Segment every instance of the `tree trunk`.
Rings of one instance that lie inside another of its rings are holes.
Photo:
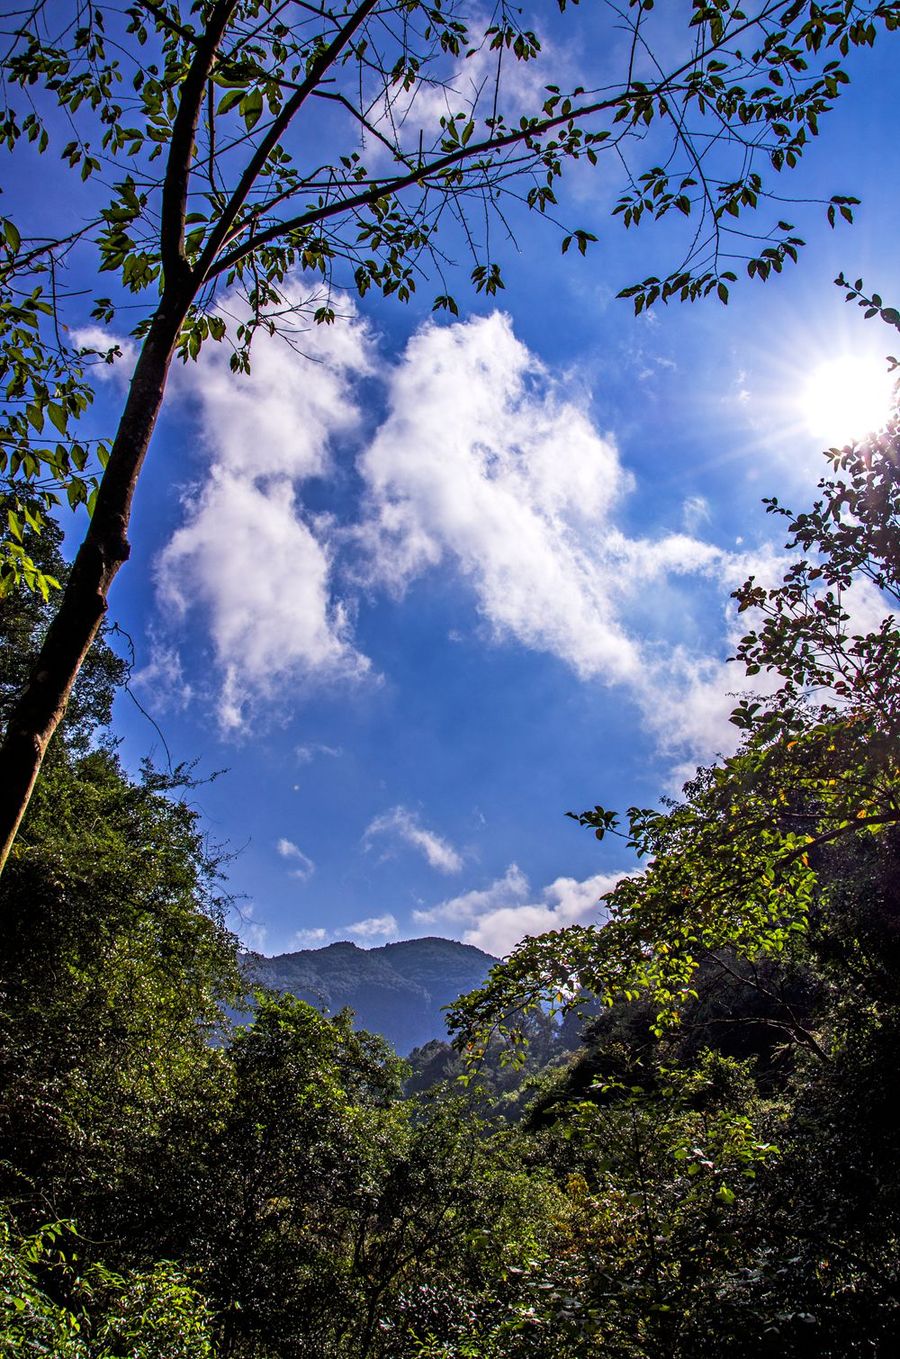
[[[138,359],[110,457],[102,478],[89,528],[77,555],[58,610],[50,626],[26,686],[13,707],[0,753],[0,869],[2,873],[37,779],[47,746],[63,717],[74,682],[106,612],[109,587],[130,551],[127,534],[134,491],[159,412],[176,340],[190,301],[182,289],[177,296],[163,295]]]

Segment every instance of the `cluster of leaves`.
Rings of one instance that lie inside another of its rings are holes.
[[[72,1224],[59,1221],[22,1237],[5,1213],[0,1220],[0,1354],[5,1359],[39,1359],[50,1354],[56,1359],[117,1359],[126,1354],[133,1359],[212,1359],[211,1319],[202,1298],[173,1264],[159,1264],[148,1270],[117,1273],[95,1262],[82,1273],[78,1272],[78,1233]]]
[[[841,272],[833,282],[845,291],[845,301],[854,302],[863,310],[866,320],[876,316],[896,330],[900,330],[900,311],[892,306],[885,306],[880,295],[875,292],[870,296],[864,291],[864,282],[860,277],[851,284]],[[899,365],[895,356],[888,356],[887,362],[891,371],[895,371]]]
[[[91,744],[92,736],[109,725],[112,713],[112,701],[116,688],[126,680],[127,667],[102,635],[87,657],[69,702],[61,736],[62,742],[71,749],[86,750]],[[26,683],[36,638],[43,632],[47,621],[47,600],[38,592],[20,591],[0,603],[0,720],[5,721],[16,698]],[[64,580],[66,569],[60,555],[63,534],[55,519],[47,519],[39,535],[26,524],[23,547],[38,572],[53,579]],[[6,510],[8,502],[0,497],[0,515]]]
[[[0,493],[4,504],[2,533],[0,537],[0,598],[22,585],[41,594],[45,601],[60,582],[41,568],[26,545],[26,536],[41,533],[50,511],[64,501],[72,510],[81,505],[92,508],[98,478],[109,455],[103,442],[91,444],[74,436],[74,428],[92,401],[93,391],[82,361],[62,337],[53,305],[39,279],[53,267],[41,253],[27,265],[30,276],[23,290],[17,276],[22,270],[20,236],[13,222],[3,219],[0,223],[0,381],[5,405],[0,420]]]

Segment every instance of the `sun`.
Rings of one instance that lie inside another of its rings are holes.
[[[882,365],[861,356],[845,355],[820,362],[811,370],[801,388],[799,399],[801,417],[809,432],[832,446],[840,446],[881,429],[888,420],[893,404],[894,380]]]

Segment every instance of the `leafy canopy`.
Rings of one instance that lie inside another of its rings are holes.
[[[30,175],[38,153],[54,156],[77,175],[81,225],[61,236],[55,213],[45,222],[14,208],[0,220],[0,378],[8,406],[0,422],[0,488],[10,493],[0,547],[0,590],[20,583],[46,594],[56,583],[29,555],[22,536],[62,499],[91,510],[110,447],[76,428],[92,400],[92,365],[112,358],[114,343],[89,357],[71,337],[88,319],[79,289],[87,280],[93,320],[112,325],[122,309],[135,336],[146,336],[160,297],[181,316],[175,346],[183,359],[195,358],[208,339],[231,344],[233,368],[246,369],[254,332],[336,321],[343,290],[408,299],[425,278],[437,279],[434,307],[458,313],[447,275],[462,256],[475,291],[491,295],[504,287],[497,236],[512,233],[523,208],[543,215],[565,250],[585,251],[596,232],[570,222],[557,196],[564,171],[578,161],[610,167],[621,190],[613,211],[628,228],[668,218],[677,262],[664,277],[651,276],[623,289],[638,311],[656,302],[716,295],[725,302],[739,266],[760,280],[780,271],[803,244],[791,223],[768,215],[752,229],[744,219],[766,206],[779,174],[794,167],[849,80],[848,57],[898,25],[898,2],[696,1],[677,18],[648,0],[610,3],[571,17],[565,0],[556,19],[502,4],[487,12],[465,0],[354,0],[287,7],[273,0],[124,0],[105,6],[84,0],[74,8],[43,1],[4,13],[6,104],[0,108],[0,142]],[[584,58],[580,84],[565,85],[552,48],[576,42]],[[837,193],[827,204],[828,221],[852,217],[853,197]],[[221,306],[223,289],[243,296],[241,307]],[[618,70],[600,54],[622,51]]]

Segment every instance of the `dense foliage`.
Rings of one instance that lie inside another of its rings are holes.
[[[56,738],[3,887],[0,1138],[0,1354],[104,1359],[685,1359],[728,1352],[736,1359],[893,1357],[900,1334],[900,1122],[895,1091],[900,1024],[900,814],[897,777],[898,641],[893,605],[900,594],[900,427],[836,455],[811,511],[787,514],[789,561],[781,582],[747,582],[736,601],[751,622],[739,652],[750,679],[769,674],[766,693],[741,699],[734,716],[742,741],[734,757],[698,774],[677,804],[629,812],[627,830],[601,806],[579,817],[601,837],[623,832],[649,863],[611,893],[609,924],[528,940],[455,1010],[464,1055],[435,1042],[401,1062],[384,1041],[291,997],[258,991],[252,1024],[229,1030],[224,1011],[242,992],[234,940],[223,927],[217,859],[206,846],[182,776],[130,778],[102,734],[117,663],[98,650],[93,684]],[[5,601],[4,636],[31,645],[44,608],[35,595]],[[3,683],[15,683],[15,663],[4,655]]]

